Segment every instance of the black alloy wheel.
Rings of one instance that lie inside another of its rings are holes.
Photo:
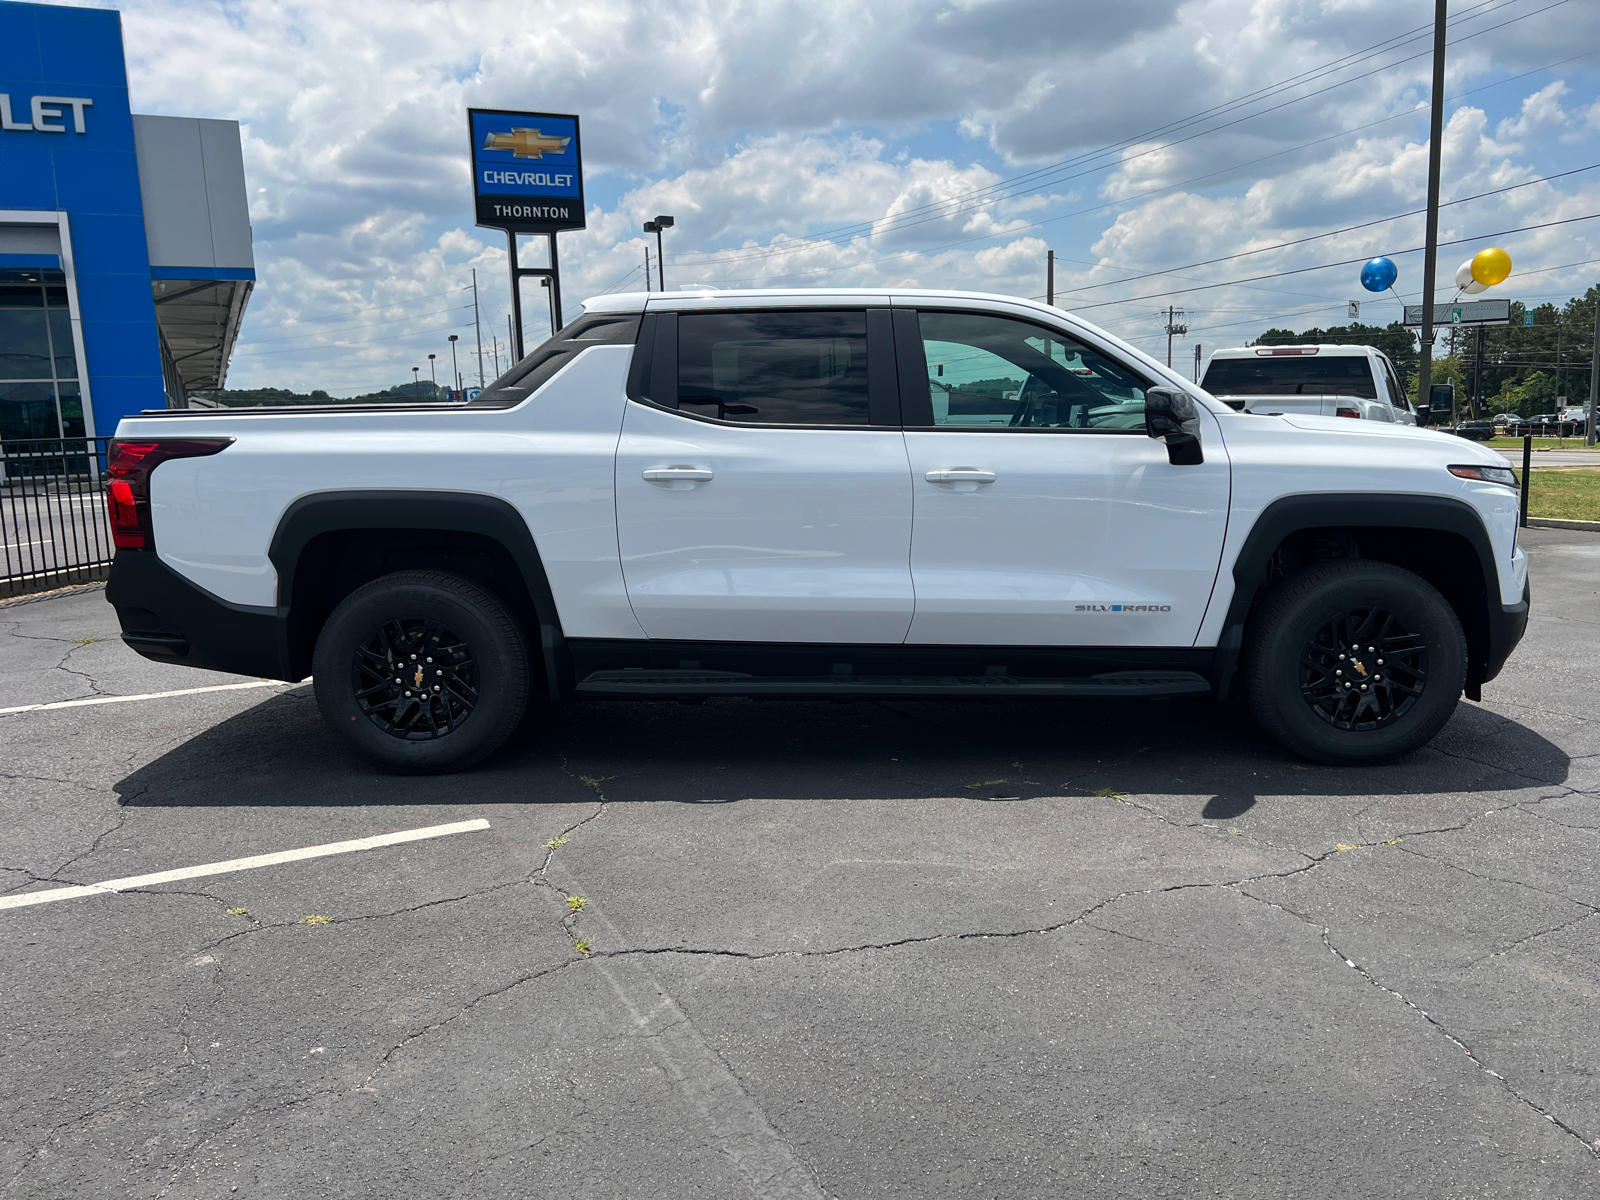
[[[354,695],[365,716],[389,736],[410,740],[431,740],[457,730],[472,714],[478,702],[478,672],[469,646],[459,636],[438,621],[420,615],[387,620],[357,647],[352,664]]]
[[[530,670],[525,639],[517,622],[498,598],[477,584],[440,571],[410,570],[384,576],[359,587],[338,605],[319,633],[313,661],[315,695],[326,722],[360,750],[395,772],[426,773],[464,769],[494,751],[512,734],[527,708]]]
[[[1326,622],[1306,646],[1301,658],[1301,694],[1314,713],[1336,728],[1347,730],[1375,730],[1404,716],[1418,703],[1427,680],[1427,644],[1387,609],[1374,607],[1349,611]]]
[[[1460,620],[1448,601],[1426,580],[1393,564],[1358,559],[1322,562],[1277,585],[1252,613],[1240,672],[1252,714],[1267,733],[1301,756],[1329,764],[1374,764],[1392,761],[1424,745],[1445,725],[1458,703],[1466,680],[1467,646]]]

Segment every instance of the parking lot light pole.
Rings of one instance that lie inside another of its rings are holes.
[[[420,400],[420,367],[415,366],[412,368],[414,375],[414,395]]]
[[[665,291],[664,274],[664,263],[662,239],[662,233],[665,229],[674,227],[675,219],[672,215],[657,215],[652,221],[646,222],[644,228],[646,232],[652,232],[656,234],[658,246],[657,261],[659,290]]]
[[[458,340],[458,335],[452,334],[447,337],[452,353],[452,372],[454,379],[454,390],[459,392],[461,390],[459,372],[456,361],[456,343]]]
[[[429,352],[428,357],[430,368],[430,375],[436,399],[437,388],[436,364],[436,354]]]

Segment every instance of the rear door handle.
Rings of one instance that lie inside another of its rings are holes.
[[[654,482],[694,482],[709,481],[713,479],[713,471],[708,468],[685,466],[670,466],[658,468],[646,469],[642,476],[645,481]]]
[[[945,469],[929,470],[924,477],[927,481],[935,483],[957,483],[961,482],[978,483],[993,483],[998,478],[994,472],[980,469],[962,467]]]

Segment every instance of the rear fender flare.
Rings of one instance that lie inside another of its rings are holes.
[[[312,493],[296,499],[282,514],[267,553],[277,572],[279,611],[287,612],[293,598],[296,572],[307,545],[319,535],[354,529],[419,529],[469,532],[493,539],[506,549],[517,566],[530,597],[540,626],[538,633],[552,699],[557,699],[570,674],[564,639],[552,591],[535,542],[523,516],[506,499],[482,494],[411,489],[348,489]]]

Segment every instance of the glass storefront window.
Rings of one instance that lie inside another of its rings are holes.
[[[58,379],[77,379],[78,373],[74,344],[72,336],[70,314],[66,308],[52,306],[48,313],[49,330],[55,361],[54,375]]]
[[[86,427],[79,385],[75,382],[64,382],[58,385],[59,403],[62,436],[69,438],[86,436]]]
[[[0,383],[0,438],[7,441],[58,438],[61,432],[57,416],[56,397],[51,383]],[[81,403],[78,421],[82,428]]]
[[[66,286],[59,270],[0,270],[0,441],[85,437],[86,425]]]
[[[45,311],[41,304],[31,308],[5,303],[10,297],[0,298],[0,379],[50,379],[53,374],[50,356],[49,330]]]

